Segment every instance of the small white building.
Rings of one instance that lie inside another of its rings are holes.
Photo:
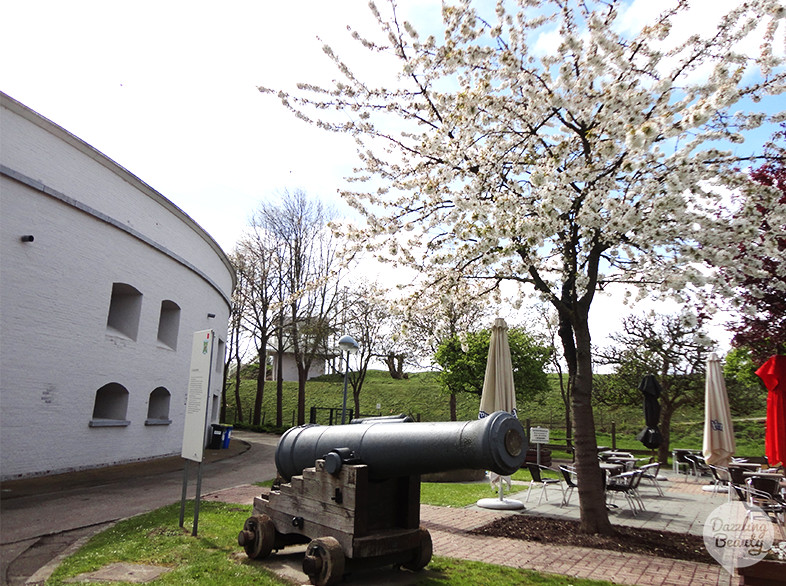
[[[297,382],[299,379],[297,363],[294,351],[290,350],[285,350],[282,354],[282,380],[286,381]],[[312,362],[308,375],[308,379],[312,379],[324,375],[328,372],[327,367],[327,358],[323,356],[316,356]],[[278,350],[269,345],[268,350],[269,359],[272,361],[272,371],[271,380],[278,380]]]
[[[213,328],[218,339],[211,392],[211,421],[218,421],[224,352],[234,275],[231,263],[215,241],[179,208],[134,175],[75,136],[6,95],[0,94],[2,141],[0,157],[0,480],[48,474],[180,454],[193,332]]]

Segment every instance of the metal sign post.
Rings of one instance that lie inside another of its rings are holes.
[[[541,460],[541,444],[548,444],[550,440],[550,431],[548,428],[536,427],[530,427],[530,442],[536,444],[536,462],[539,467]]]
[[[195,461],[199,463],[197,479],[192,536],[197,536],[198,522],[206,431],[208,425],[210,388],[215,334],[213,330],[204,330],[195,333],[193,337],[192,350],[182,449],[181,454],[185,461],[180,514],[180,527],[184,527],[185,506],[187,495],[189,461]]]

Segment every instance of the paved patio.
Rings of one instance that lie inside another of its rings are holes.
[[[711,483],[707,476],[700,483],[694,479],[689,479],[684,475],[667,470],[661,472],[660,477],[664,479],[658,482],[665,495],[659,496],[654,485],[647,481],[642,481],[638,488],[644,500],[646,510],[633,515],[623,497],[619,496],[615,502],[619,507],[610,511],[611,523],[683,533],[703,534],[704,521],[712,510],[727,501],[728,495],[724,492],[714,493],[703,488]],[[560,492],[555,486],[547,488],[548,502],[544,499],[537,505],[540,487],[535,487],[527,505],[527,514],[533,514],[575,519],[579,519],[578,494],[574,492],[569,506],[561,507]],[[515,492],[521,485],[514,484],[512,494],[504,496],[525,502],[528,491]]]

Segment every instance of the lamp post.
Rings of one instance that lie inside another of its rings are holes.
[[[349,354],[357,352],[359,345],[350,335],[344,335],[339,340],[338,344],[342,352],[346,352],[346,356],[343,393],[342,414],[341,423],[345,425],[346,411],[347,389],[349,363]]]

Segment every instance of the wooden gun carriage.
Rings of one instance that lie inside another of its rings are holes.
[[[261,559],[289,545],[308,543],[302,567],[313,585],[325,585],[339,582],[346,570],[355,567],[401,566],[414,571],[422,570],[432,558],[431,534],[420,526],[420,474],[461,469],[484,469],[507,475],[518,469],[526,457],[526,440],[522,424],[510,414],[498,412],[483,419],[466,422],[413,423],[373,418],[342,426],[302,426],[289,429],[280,439],[275,456],[280,481],[268,494],[255,498],[253,513],[246,521],[237,541],[251,559]]]

